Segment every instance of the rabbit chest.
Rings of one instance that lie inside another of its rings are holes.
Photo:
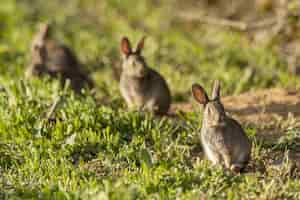
[[[227,126],[216,126],[212,127],[206,127],[202,129],[201,134],[201,139],[206,143],[212,148],[220,149],[222,147],[232,146],[234,145],[233,138],[232,130]]]
[[[242,163],[248,160],[251,150],[251,146],[246,136],[240,127],[236,123],[231,120],[228,120],[228,124],[223,126],[207,127],[205,125],[201,131],[201,138],[204,149],[207,156],[212,162],[217,163],[222,161],[225,155],[230,156],[231,160],[234,162]]]
[[[139,78],[135,78],[124,76],[121,77],[121,82],[120,87],[122,95],[125,97],[126,101],[134,102],[134,104],[141,105],[143,105],[146,100],[147,102],[148,96],[149,90],[150,90],[148,82],[148,77]]]
[[[223,137],[222,130],[225,127],[206,127],[204,125],[201,131],[201,140],[204,150],[207,155],[208,158],[214,162],[218,162],[220,155],[220,150],[219,146],[222,146],[219,144],[224,144],[225,141],[224,140],[225,138]]]

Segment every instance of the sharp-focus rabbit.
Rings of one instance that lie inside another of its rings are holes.
[[[26,72],[26,76],[29,77],[31,76],[47,74],[53,77],[61,77],[63,85],[67,79],[70,79],[71,85],[73,89],[79,93],[86,83],[91,89],[93,87],[93,83],[87,74],[81,71],[81,67],[76,57],[72,51],[67,47],[50,38],[50,28],[49,24],[41,24],[37,33],[34,37],[32,44],[31,51],[31,63]],[[39,53],[36,49],[43,49],[44,53],[43,58],[41,63],[37,65],[36,63],[41,61]]]
[[[140,40],[135,51],[132,50],[131,45],[128,38],[124,37],[121,42],[121,50],[123,54],[122,70],[120,82],[120,87],[121,93],[130,109],[135,109],[146,110],[151,111],[157,114],[164,114],[168,112],[170,105],[171,101],[171,97],[169,89],[167,84],[163,77],[159,73],[152,69],[148,67],[143,56],[141,54],[144,44],[145,37]]]
[[[225,112],[224,108],[220,100],[220,85],[219,81],[215,81],[213,90],[212,95],[212,99],[209,99],[207,93],[201,86],[197,84],[193,84],[192,89],[192,93],[196,101],[204,106],[204,113],[202,126],[201,133],[201,137],[202,143],[206,156],[215,164],[220,164],[236,172],[240,172],[245,166],[248,162],[250,158],[251,150],[251,144],[248,138],[240,124],[235,120],[227,116]]]

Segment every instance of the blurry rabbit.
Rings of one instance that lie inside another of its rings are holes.
[[[210,160],[215,164],[220,164],[236,172],[241,172],[250,159],[251,148],[251,144],[248,138],[240,124],[235,120],[227,116],[225,112],[224,108],[220,100],[220,85],[219,81],[215,81],[213,90],[212,95],[212,99],[209,99],[207,93],[200,85],[196,84],[192,84],[192,93],[196,101],[204,106],[204,113],[202,126],[201,133],[201,139],[204,150],[209,160]]]
[[[53,77],[62,77],[62,83],[64,84],[67,79],[70,79],[71,85],[74,90],[78,92],[87,84],[89,88],[92,88],[94,84],[87,74],[81,71],[81,67],[76,57],[72,51],[67,47],[50,38],[50,28],[51,28],[49,24],[41,24],[37,33],[34,37],[32,44],[31,51],[31,63],[26,72],[26,76],[29,77],[31,76],[47,74]],[[36,62],[41,62],[40,54],[37,50],[39,49],[43,49],[43,56],[42,63],[37,65]]]
[[[149,67],[146,63],[144,58],[141,54],[142,49],[144,48],[144,44],[145,36],[140,40],[135,51],[132,50],[131,45],[128,38],[124,37],[121,41],[121,50],[123,54],[122,71],[120,81],[120,89],[121,93],[130,109],[136,109],[147,110],[155,113],[156,114],[166,114],[169,109],[171,101],[171,95],[167,84],[164,78],[157,72]]]

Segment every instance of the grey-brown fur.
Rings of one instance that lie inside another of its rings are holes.
[[[36,34],[33,39],[31,50],[31,62],[26,72],[27,77],[35,76],[39,76],[44,74],[48,74],[52,77],[60,77],[63,84],[68,79],[70,80],[72,88],[77,92],[79,92],[86,85],[91,88],[92,88],[94,84],[87,74],[82,71],[81,66],[76,57],[74,53],[66,46],[50,38],[50,28],[49,24],[43,24],[39,26],[39,30]],[[36,48],[42,48],[46,52],[41,64]]]
[[[240,171],[243,169],[250,159],[251,149],[251,144],[248,138],[240,124],[235,120],[231,118],[226,114],[223,106],[220,100],[220,85],[218,81],[215,81],[212,98],[210,101],[204,89],[199,85],[195,83],[192,87],[192,91],[193,95],[197,102],[204,105],[204,113],[202,126],[201,133],[201,140],[205,153],[209,159],[215,164],[225,165],[226,168],[236,171]]]
[[[141,53],[144,45],[144,38],[139,42],[137,47],[135,51],[132,51],[130,43],[127,38],[123,38],[121,42],[121,50],[123,54],[122,69],[121,77],[120,82],[120,89],[121,93],[130,109],[134,109],[145,110],[153,112],[157,114],[164,114],[168,112],[171,102],[171,98],[170,91],[166,82],[162,76],[157,72],[149,67],[146,63]]]

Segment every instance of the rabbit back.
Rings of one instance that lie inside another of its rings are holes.
[[[93,82],[89,77],[87,74],[82,71],[81,72],[80,64],[77,59],[75,55],[71,50],[70,48],[53,40],[47,40],[46,44],[47,56],[46,64],[48,72],[50,75],[55,77],[58,75],[60,75],[62,79],[63,84],[68,78],[71,82],[71,85],[74,90],[78,92],[83,88],[86,83],[89,88],[91,88],[94,86]]]
[[[229,124],[224,134],[226,139],[225,140],[229,148],[229,153],[231,154],[232,158],[232,163],[235,164],[245,164],[249,161],[251,152],[251,143],[249,139],[240,124],[235,120],[233,118],[227,117],[228,123]]]
[[[51,40],[47,40],[46,42],[47,58],[47,66],[50,71],[57,72],[66,72],[74,70],[77,70],[78,66],[78,62],[76,57],[72,51],[66,46],[62,44],[60,44],[55,41]]]

